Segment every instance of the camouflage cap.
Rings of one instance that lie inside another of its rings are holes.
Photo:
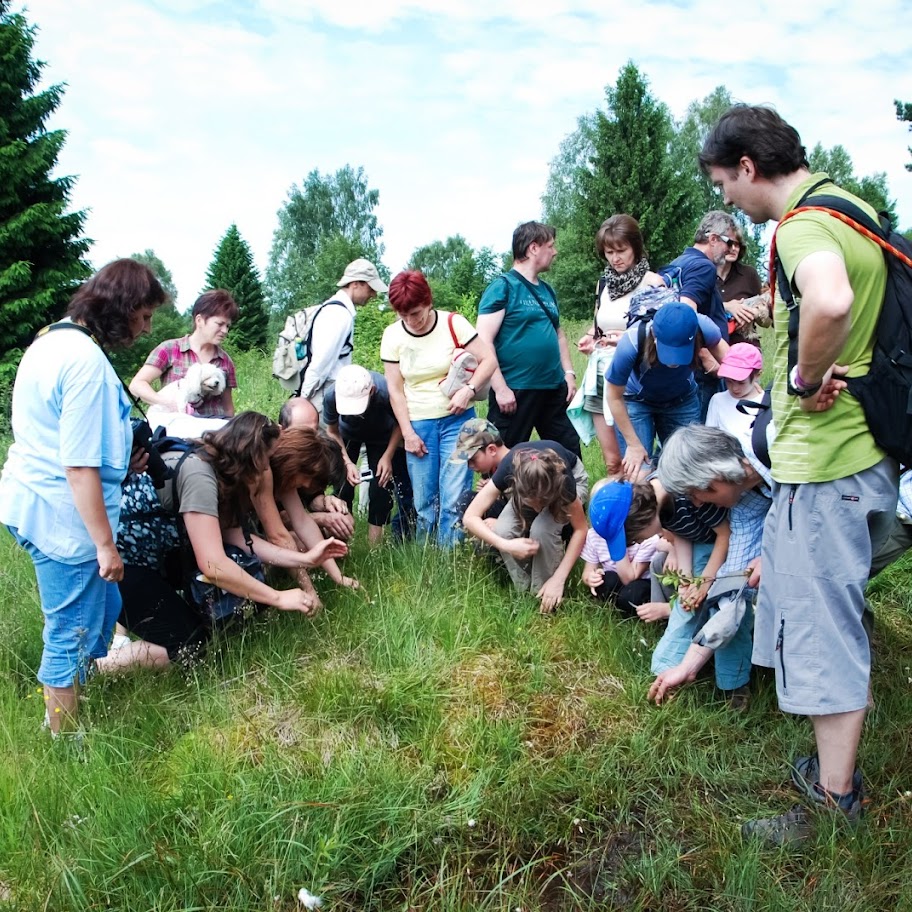
[[[502,439],[500,433],[494,424],[486,419],[480,418],[468,420],[461,428],[458,437],[456,447],[450,458],[450,462],[464,462],[469,460],[480,450],[491,444],[502,445]]]

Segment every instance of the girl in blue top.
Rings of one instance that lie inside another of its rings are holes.
[[[705,348],[720,361],[728,347],[713,321],[683,303],[669,303],[660,308],[649,323],[638,323],[629,328],[619,342],[616,353],[606,374],[607,396],[621,451],[624,472],[627,479],[635,480],[644,464],[652,463],[655,437],[664,442],[677,427],[700,422],[700,399],[693,370],[700,365],[700,351]]]

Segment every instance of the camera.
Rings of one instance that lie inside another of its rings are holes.
[[[132,423],[134,446],[140,447],[148,454],[149,458],[146,471],[152,481],[155,488],[161,488],[167,479],[172,476],[172,472],[164,461],[153,442],[153,435],[149,423],[144,419],[132,419]]]

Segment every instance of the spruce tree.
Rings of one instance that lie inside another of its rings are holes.
[[[40,327],[61,317],[74,288],[90,273],[84,257],[90,242],[81,237],[85,213],[66,211],[74,177],[50,178],[66,136],[63,130],[47,131],[45,123],[62,99],[63,86],[54,85],[39,93],[36,89],[44,64],[32,59],[35,28],[20,14],[11,14],[9,0],[0,0],[0,377],[11,374],[23,350]]]
[[[219,244],[207,274],[208,287],[226,289],[233,295],[239,307],[239,315],[231,330],[231,342],[238,350],[266,349],[268,319],[265,308],[263,287],[253,263],[253,258],[248,244],[241,237],[236,225],[232,223]]]

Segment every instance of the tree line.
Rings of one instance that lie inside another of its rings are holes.
[[[567,317],[589,316],[595,279],[605,264],[594,247],[595,232],[606,216],[625,211],[640,221],[654,268],[672,259],[691,243],[695,226],[706,211],[723,207],[721,197],[697,166],[697,157],[708,130],[733,100],[723,85],[690,106],[678,123],[633,62],[626,63],[614,84],[606,87],[603,107],[579,117],[576,129],[562,141],[550,167],[538,217],[557,227],[560,254],[549,275]],[[35,31],[22,14],[10,13],[10,0],[0,0],[0,383],[11,378],[23,350],[38,329],[61,316],[75,287],[92,272],[87,256],[91,241],[83,236],[85,213],[67,211],[75,177],[51,177],[66,135],[64,130],[47,130],[45,124],[64,96],[61,84],[36,91],[44,63],[32,59]],[[280,208],[265,276],[260,278],[247,243],[233,223],[215,247],[205,286],[230,289],[239,303],[240,315],[229,340],[235,350],[266,349],[287,314],[329,297],[346,264],[360,256],[375,262],[385,279],[383,229],[375,214],[380,198],[362,169],[347,164],[330,175],[312,169],[300,185],[293,184]],[[478,300],[488,281],[510,265],[510,254],[475,248],[456,235],[417,247],[407,264],[427,274],[439,306],[474,316]],[[812,170],[827,170],[834,180],[896,219],[884,172],[857,178],[849,152],[840,144],[828,150],[818,144],[809,155]],[[173,277],[152,249],[132,254],[151,267],[171,296],[170,304],[157,315],[149,345],[186,333],[189,319],[178,310]],[[760,231],[735,214],[743,223],[750,261],[764,269]],[[376,339],[392,315],[372,312],[359,329],[359,335]],[[118,368],[126,375],[141,364],[141,352],[119,354]],[[894,101],[897,118],[912,122],[912,104]],[[517,223],[535,213],[517,213]]]

